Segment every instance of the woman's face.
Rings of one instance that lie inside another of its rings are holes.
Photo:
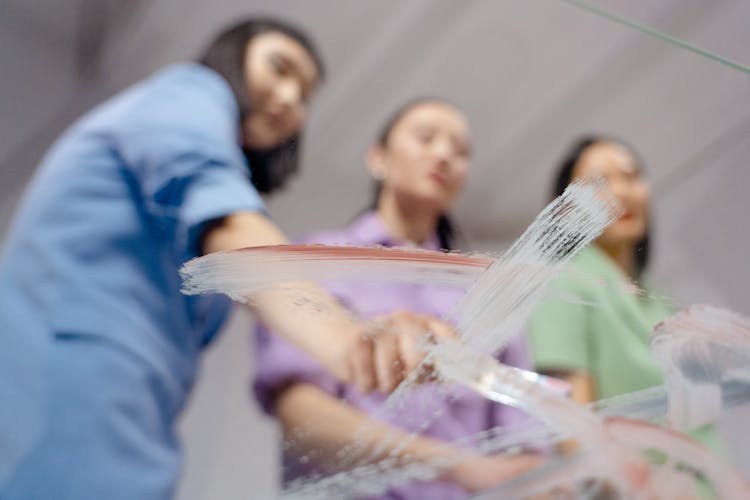
[[[611,142],[597,142],[588,147],[580,157],[573,171],[573,179],[592,178],[600,177],[605,180],[609,189],[619,202],[623,211],[621,217],[607,228],[598,240],[607,245],[635,244],[646,235],[650,200],[650,189],[635,158],[628,149],[619,144]]]
[[[447,104],[436,101],[426,101],[409,109],[392,128],[385,145],[374,148],[370,166],[374,176],[382,181],[383,192],[391,191],[399,200],[413,202],[441,214],[448,210],[463,187],[468,171],[470,156],[469,131],[466,119],[458,110]]]
[[[318,70],[314,60],[304,46],[289,36],[279,32],[269,31],[253,36],[248,44],[245,57],[245,76],[250,97],[250,110],[243,124],[243,146],[261,151],[270,149],[283,143],[299,132],[306,117],[310,99],[317,85],[319,77]]]

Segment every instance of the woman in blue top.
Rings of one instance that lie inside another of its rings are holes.
[[[183,262],[204,253],[241,247],[286,243],[282,233],[268,220],[259,193],[277,189],[296,167],[298,140],[310,99],[324,71],[313,46],[299,30],[270,19],[241,22],[215,39],[199,64],[176,64],[104,103],[75,123],[55,144],[41,165],[18,211],[0,259],[0,499],[164,499],[172,496],[181,462],[173,425],[193,383],[200,351],[210,341],[226,315],[230,303],[222,297],[188,297],[181,294],[178,269]],[[311,318],[286,298],[269,292],[252,297],[256,314],[266,323],[320,360],[341,378],[371,390],[393,365],[384,353],[393,353],[394,335],[361,336],[365,328],[313,284],[298,291],[329,307],[332,313]],[[441,328],[414,318],[423,327]]]

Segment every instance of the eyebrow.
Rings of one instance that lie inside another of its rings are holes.
[[[294,57],[290,57],[280,50],[276,50],[275,55],[283,60],[284,64],[288,66],[303,83],[308,91],[312,91],[317,84],[318,77],[314,75],[308,75],[302,68],[298,61]]]
[[[473,149],[470,138],[466,135],[449,132],[449,137],[452,142],[457,143],[469,153],[471,153]],[[412,124],[412,129],[419,133],[424,132],[435,133],[436,127],[431,121],[425,120],[419,120]]]
[[[623,165],[619,165],[619,169],[626,172],[640,174],[643,170],[640,164],[637,160],[633,159],[634,160]]]

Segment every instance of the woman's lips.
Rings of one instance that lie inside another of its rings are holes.
[[[431,172],[430,177],[434,180],[440,185],[447,188],[448,182],[447,176],[439,172],[433,172],[435,171]]]
[[[267,112],[264,114],[268,122],[275,128],[283,128],[284,122],[285,122],[283,113]]]

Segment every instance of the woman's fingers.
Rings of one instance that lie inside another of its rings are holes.
[[[404,377],[404,368],[399,347],[399,338],[398,334],[390,330],[385,330],[380,332],[373,338],[375,375],[377,387],[381,392],[388,393],[395,389]]]
[[[505,455],[481,456],[472,458],[462,461],[447,471],[447,479],[460,485],[471,492],[484,491],[523,474],[541,465],[544,459],[539,455],[529,453],[512,456]]]
[[[403,361],[403,367],[404,377],[410,373],[420,365],[424,358],[424,352],[421,346],[421,339],[420,335],[422,336],[426,333],[420,329],[416,335],[406,333],[398,335],[400,356]]]
[[[353,343],[350,349],[346,361],[349,367],[350,380],[356,385],[361,392],[366,393],[371,391],[377,387],[377,381],[373,344],[369,335],[363,332]]]
[[[426,325],[429,331],[433,334],[435,338],[446,338],[454,340],[459,340],[460,336],[457,330],[451,325],[441,320],[430,317],[425,317]]]
[[[420,373],[418,381],[430,379],[431,367],[424,364],[425,353],[424,344],[438,338],[458,339],[458,334],[452,326],[431,316],[404,311],[398,311],[374,319],[367,330],[353,347],[347,359],[352,380],[362,392],[367,392],[377,389],[386,393],[393,391],[411,372],[419,367],[425,373]]]

